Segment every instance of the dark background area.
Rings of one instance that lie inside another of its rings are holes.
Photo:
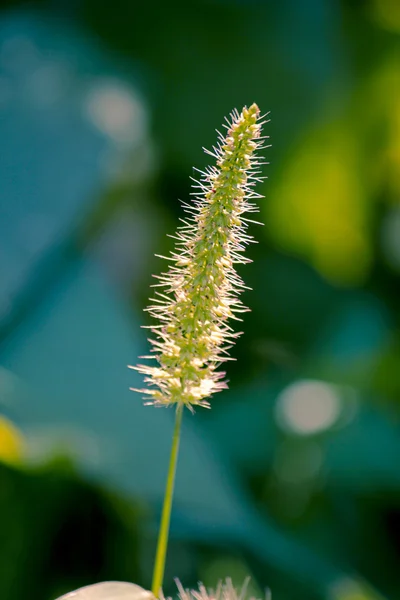
[[[261,186],[260,217],[266,226],[251,228],[259,244],[248,249],[253,262],[240,272],[252,290],[242,298],[253,311],[245,315],[242,337],[232,352],[238,361],[227,365],[230,389],[212,399],[212,410],[185,416],[164,592],[174,594],[174,576],[189,588],[200,580],[212,587],[228,575],[239,585],[250,574],[252,592],[262,598],[268,586],[274,600],[394,600],[400,597],[400,444],[399,421],[400,367],[400,4],[395,0],[228,0],[151,2],[58,0],[29,3],[2,2],[0,19],[0,600],[50,600],[82,585],[108,579],[128,580],[149,588],[173,422],[173,411],[145,407],[129,387],[140,387],[140,376],[125,368],[148,350],[144,329],[152,274],[166,269],[154,253],[167,254],[182,210],[178,199],[188,199],[193,167],[203,168],[209,160],[200,148],[213,146],[224,116],[255,101],[271,120],[264,128],[273,146],[265,151],[267,180]]]

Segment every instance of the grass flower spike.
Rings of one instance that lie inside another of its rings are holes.
[[[178,230],[176,248],[169,258],[171,265],[168,272],[158,278],[163,291],[157,291],[154,304],[146,310],[160,323],[151,327],[155,339],[150,339],[153,355],[145,357],[157,360],[158,366],[139,365],[134,368],[144,375],[149,388],[138,390],[150,398],[148,404],[163,406],[174,405],[192,407],[198,405],[209,407],[208,397],[227,387],[223,373],[216,369],[229,358],[228,351],[240,333],[235,333],[226,321],[238,318],[236,314],[246,311],[238,296],[245,286],[234,268],[235,263],[250,262],[242,254],[246,246],[252,239],[246,232],[249,220],[244,217],[244,213],[258,211],[251,199],[262,197],[252,189],[260,179],[259,162],[255,153],[262,145],[260,133],[262,123],[258,106],[254,104],[240,113],[234,110],[228,122],[226,136],[219,134],[218,146],[207,152],[216,159],[216,165],[201,173],[200,181],[196,182],[193,203],[183,205],[189,216]]]
[[[218,586],[216,590],[207,590],[204,585],[199,584],[199,590],[188,590],[184,589],[179,580],[176,580],[179,596],[179,600],[247,600],[257,600],[256,598],[247,595],[247,589],[249,582],[249,578],[247,578],[239,592],[236,589],[233,584],[231,579],[227,578],[225,582],[219,582]],[[270,596],[267,591],[265,600],[270,600]]]
[[[189,215],[178,230],[176,248],[168,259],[172,264],[166,273],[157,277],[159,281],[154,287],[161,287],[148,311],[159,323],[150,327],[155,337],[151,341],[153,354],[142,358],[157,360],[158,366],[139,365],[133,368],[145,375],[148,388],[136,390],[151,398],[148,404],[159,406],[176,405],[175,424],[153,574],[152,592],[157,598],[161,595],[166,558],[173,494],[183,411],[185,406],[192,410],[195,405],[209,407],[209,396],[227,387],[223,372],[217,371],[219,365],[229,359],[228,351],[237,336],[228,323],[228,319],[239,319],[236,314],[247,310],[237,296],[246,287],[234,268],[235,263],[250,262],[242,254],[246,245],[253,239],[246,232],[249,220],[242,214],[258,210],[251,200],[260,197],[252,188],[261,179],[256,151],[262,147],[260,110],[254,104],[240,113],[234,111],[226,124],[227,133],[225,137],[219,134],[219,144],[209,153],[216,161],[216,165],[207,169],[196,183],[193,203],[183,205]],[[198,598],[193,596],[193,600],[207,600]]]

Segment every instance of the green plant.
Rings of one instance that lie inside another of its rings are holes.
[[[157,598],[161,594],[167,547],[175,476],[183,411],[185,406],[192,410],[197,405],[209,408],[209,397],[227,387],[223,373],[217,368],[229,359],[229,350],[239,334],[226,322],[230,319],[240,320],[237,314],[246,311],[238,296],[245,286],[235,269],[234,264],[250,262],[242,253],[253,238],[246,233],[248,222],[254,222],[242,215],[258,211],[252,200],[261,197],[252,189],[261,180],[259,168],[261,164],[255,152],[262,147],[261,128],[263,123],[258,106],[254,104],[240,113],[234,110],[226,126],[226,135],[219,134],[219,144],[209,153],[216,161],[216,165],[207,169],[196,182],[193,203],[184,203],[184,208],[189,214],[175,236],[177,242],[175,250],[167,259],[173,263],[167,272],[159,277],[155,287],[161,287],[148,310],[158,323],[150,326],[155,339],[150,339],[153,354],[142,358],[156,359],[157,366],[141,364],[133,368],[145,375],[146,388],[135,390],[144,394],[150,405],[176,407],[176,418],[153,576],[152,591]]]

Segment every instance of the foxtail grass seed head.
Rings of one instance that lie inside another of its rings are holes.
[[[234,586],[231,579],[227,578],[224,583],[220,581],[216,589],[217,590],[208,590],[203,584],[199,584],[198,590],[194,590],[184,589],[180,581],[176,580],[179,600],[257,600],[255,597],[247,595],[247,590],[250,578],[247,578],[239,591]],[[265,600],[270,600],[270,595],[268,591],[266,593]],[[165,600],[162,594],[161,596],[161,600]],[[166,600],[172,600],[170,597]]]
[[[257,104],[245,107],[240,114],[235,109],[224,127],[228,130],[226,136],[219,134],[218,144],[212,151],[204,150],[216,160],[216,165],[206,169],[195,183],[192,203],[183,203],[188,216],[177,230],[175,249],[167,259],[172,263],[167,273],[157,277],[158,283],[153,287],[162,287],[164,291],[156,291],[153,303],[147,310],[159,323],[150,327],[155,337],[150,339],[153,355],[144,358],[156,359],[158,366],[139,365],[133,368],[144,375],[149,388],[134,390],[145,394],[151,404],[162,406],[183,404],[190,408],[196,405],[209,407],[208,397],[226,388],[225,373],[217,370],[221,363],[230,360],[228,351],[240,333],[235,333],[227,322],[230,318],[240,320],[237,315],[247,310],[238,297],[245,285],[235,270],[234,264],[252,262],[242,254],[246,245],[254,239],[245,232],[251,220],[244,217],[245,213],[257,212],[257,207],[251,200],[263,197],[254,191],[254,186],[262,180],[259,168],[261,164],[255,152],[264,144],[260,134],[263,122]]]

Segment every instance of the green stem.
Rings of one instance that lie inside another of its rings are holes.
[[[172,503],[179,446],[181,425],[183,412],[183,404],[178,404],[176,411],[175,424],[173,435],[172,445],[169,464],[168,473],[159,532],[155,562],[154,566],[152,586],[152,592],[156,598],[158,598],[162,587],[166,559]]]

